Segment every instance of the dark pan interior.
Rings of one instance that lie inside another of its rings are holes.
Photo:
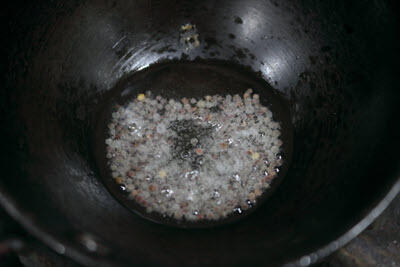
[[[396,70],[398,61],[397,20],[391,1],[300,0],[288,1],[234,0],[224,1],[144,1],[87,1],[14,1],[1,11],[3,36],[1,73],[4,87],[1,91],[2,149],[0,193],[3,206],[6,199],[16,209],[15,216],[38,235],[54,249],[83,263],[96,265],[99,261],[123,265],[181,264],[276,265],[289,262],[314,251],[342,235],[364,217],[387,193],[397,180],[399,172],[398,81]],[[210,229],[179,229],[150,222],[131,212],[118,202],[103,185],[93,155],[92,136],[103,99],[120,81],[131,74],[160,62],[182,60],[213,65],[216,60],[232,67],[239,65],[268,82],[288,104],[293,128],[293,150],[291,164],[284,178],[277,189],[260,208],[239,222]],[[190,49],[180,42],[180,27],[186,23],[196,24],[200,46]],[[88,246],[88,236],[97,242],[97,247]]]
[[[155,64],[120,81],[113,89],[102,95],[96,108],[96,112],[92,114],[95,124],[91,131],[91,145],[90,150],[94,158],[96,168],[105,185],[109,188],[112,194],[131,210],[155,222],[183,228],[203,228],[221,225],[242,219],[255,210],[274,192],[286,175],[290,162],[292,152],[293,132],[291,120],[289,103],[282,96],[260,77],[244,67],[237,66],[231,62],[212,60],[197,60],[192,61],[176,60]],[[128,193],[121,190],[121,186],[116,183],[112,177],[106,154],[106,145],[104,140],[109,136],[108,125],[116,105],[122,106],[136,98],[139,93],[149,90],[152,94],[174,99],[179,99],[183,97],[200,99],[207,95],[218,95],[222,96],[235,94],[242,95],[250,87],[255,93],[259,94],[260,102],[269,108],[274,115],[273,120],[280,122],[281,132],[280,140],[284,142],[277,156],[282,158],[283,163],[279,168],[278,174],[271,185],[250,209],[245,210],[239,214],[235,212],[226,218],[219,220],[202,220],[198,222],[192,222],[184,220],[176,220],[170,217],[165,217],[158,213],[149,213],[134,200],[129,199]]]

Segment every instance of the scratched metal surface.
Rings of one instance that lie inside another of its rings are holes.
[[[319,267],[324,267],[355,266],[359,267],[374,266],[380,266],[384,267],[389,266],[400,266],[400,195],[398,195],[389,206],[374,223],[373,223],[361,234],[344,247],[339,250],[323,262],[317,265]]]

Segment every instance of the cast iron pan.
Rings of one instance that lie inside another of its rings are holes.
[[[386,206],[399,190],[399,132],[397,128],[399,95],[397,75],[398,51],[396,10],[390,1],[320,1],[304,0],[282,1],[241,0],[219,1],[154,1],[146,0],[124,1],[40,1],[36,3],[17,0],[2,9],[2,58],[1,73],[4,88],[1,92],[2,146],[0,202],[12,216],[36,237],[56,251],[88,266],[175,265],[310,265],[335,250],[364,229]],[[162,88],[169,95],[188,92],[199,95],[226,84],[234,90],[244,90],[250,85],[257,88],[285,125],[285,143],[289,145],[285,174],[259,207],[241,220],[202,229],[176,227],[147,220],[120,203],[107,180],[99,144],[102,140],[99,128],[106,120],[107,107],[120,90],[128,90],[133,94],[144,86]],[[197,26],[190,34],[198,34],[199,45],[193,40],[181,41],[188,36],[180,28],[187,23]]]

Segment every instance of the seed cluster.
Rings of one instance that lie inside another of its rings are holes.
[[[154,212],[180,220],[196,221],[204,219],[211,220],[221,219],[232,213],[239,213],[253,206],[270,184],[279,171],[282,159],[279,155],[282,143],[280,139],[280,124],[272,120],[272,112],[260,103],[258,94],[252,94],[251,88],[242,95],[206,96],[200,100],[183,98],[179,101],[158,96],[153,96],[151,92],[139,95],[125,106],[116,106],[109,124],[109,137],[105,142],[109,167],[114,180],[129,193],[129,197],[146,208],[147,212]]]

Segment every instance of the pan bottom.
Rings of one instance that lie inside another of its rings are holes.
[[[245,217],[259,207],[273,192],[279,184],[287,171],[291,156],[292,142],[292,130],[288,105],[285,99],[276,92],[268,83],[246,68],[218,61],[197,61],[193,62],[169,62],[156,64],[131,76],[124,79],[104,97],[101,110],[98,116],[93,147],[98,169],[105,185],[110,191],[124,206],[145,218],[158,223],[174,226],[189,228],[199,228],[219,225],[236,221]],[[281,163],[279,171],[268,189],[246,210],[237,209],[240,212],[234,212],[216,220],[192,220],[178,219],[155,212],[147,212],[145,208],[127,192],[127,185],[121,182],[121,178],[116,182],[107,158],[107,146],[104,141],[109,137],[109,125],[116,107],[125,106],[134,100],[143,98],[142,92],[149,91],[154,95],[169,99],[202,99],[206,96],[244,95],[250,87],[258,95],[260,103],[272,112],[273,120],[280,124],[281,139],[282,143],[279,155]]]

